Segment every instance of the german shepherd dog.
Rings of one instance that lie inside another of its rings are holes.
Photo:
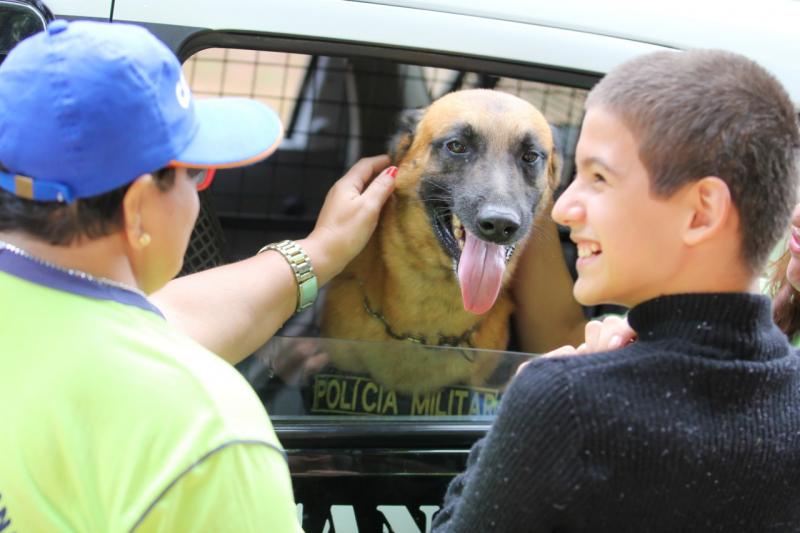
[[[530,234],[538,208],[548,205],[558,176],[553,138],[548,122],[534,106],[519,98],[499,91],[476,89],[447,94],[424,109],[407,113],[390,145],[390,157],[398,168],[395,191],[384,208],[377,230],[362,253],[330,284],[323,313],[322,335],[331,338],[394,341],[383,354],[356,348],[331,352],[331,362],[344,372],[366,372],[383,385],[403,393],[429,392],[453,384],[481,384],[493,371],[501,359],[498,354],[452,350],[420,350],[419,344],[501,350],[507,348],[512,301],[506,289],[515,265],[515,247],[521,246]],[[406,352],[398,342],[417,347]]]

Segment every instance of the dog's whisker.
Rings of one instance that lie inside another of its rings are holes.
[[[450,211],[452,209],[448,206],[452,203],[452,198],[442,198],[440,199],[436,199],[436,203],[445,203],[449,205],[447,206],[436,205],[430,206],[432,210],[446,211]],[[425,205],[429,205],[429,201],[424,200],[415,198],[411,198],[406,200],[409,204],[410,203]]]
[[[427,182],[430,183],[431,186],[437,187],[441,189],[448,190],[449,188],[445,185],[435,181],[431,180]]]
[[[428,192],[431,198],[438,198],[451,199],[454,197],[453,192],[448,189],[443,189],[433,192]]]

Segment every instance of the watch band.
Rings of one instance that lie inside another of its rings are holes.
[[[298,295],[295,313],[298,313],[310,307],[315,302],[318,292],[318,287],[317,280],[309,257],[303,249],[295,242],[291,240],[285,240],[280,242],[268,244],[260,249],[257,254],[270,250],[276,251],[284,257],[292,269],[297,283],[297,293]]]

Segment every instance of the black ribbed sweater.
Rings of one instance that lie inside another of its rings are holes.
[[[638,335],[638,341],[620,350],[595,354],[533,360],[511,383],[489,434],[472,448],[466,471],[454,479],[447,492],[442,510],[434,519],[434,531],[516,532],[521,531],[586,531],[637,532],[722,531],[739,532],[800,531],[800,358],[772,322],[769,299],[750,294],[697,294],[660,297],[632,308],[627,319]]]

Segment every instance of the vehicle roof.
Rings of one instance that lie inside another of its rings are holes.
[[[643,4],[637,0],[605,0],[601,3],[584,0],[535,1],[529,0],[494,0],[490,2],[462,0],[344,0],[354,2],[399,6],[413,9],[442,12],[547,26],[622,38],[679,48],[721,45],[726,43],[733,47],[744,49],[765,49],[780,44],[799,50],[797,37],[800,32],[800,0],[763,0],[755,10],[752,1],[730,0],[672,0],[668,2]]]
[[[701,48],[721,48],[741,53],[759,62],[779,77],[788,88],[795,102],[800,102],[800,0],[767,0],[759,2],[736,0],[671,0],[667,2],[642,2],[638,0],[605,0],[601,2],[582,0],[537,1],[525,0],[494,0],[490,2],[462,0],[350,0],[398,6],[413,9],[451,13],[493,19],[519,22],[618,38],[678,49]]]
[[[601,74],[631,57],[654,50],[669,48],[683,49],[701,47],[723,48],[745,54],[764,65],[784,83],[796,104],[800,101],[800,0],[763,0],[757,4],[747,0],[671,0],[667,2],[643,2],[630,0],[491,0],[298,0],[266,4],[261,0],[162,0],[158,1],[114,0],[113,20],[239,30],[405,48],[544,65]],[[112,0],[49,0],[55,14],[86,16],[108,17]]]

